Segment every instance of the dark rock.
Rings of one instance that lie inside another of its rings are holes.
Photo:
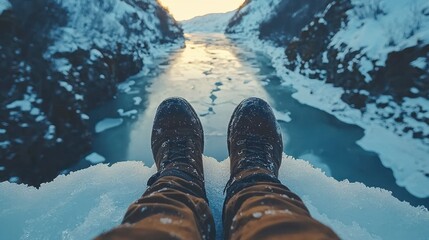
[[[0,127],[5,133],[0,133],[0,166],[4,166],[5,170],[0,172],[0,180],[4,181],[15,176],[20,177],[20,182],[36,186],[53,179],[63,170],[78,162],[90,148],[92,135],[87,120],[83,115],[96,106],[112,98],[116,93],[116,84],[142,70],[144,54],[149,48],[148,44],[157,44],[170,42],[183,37],[183,32],[172,17],[164,9],[157,5],[152,13],[153,2],[137,0],[123,0],[134,8],[149,12],[159,18],[159,28],[151,31],[160,31],[153,42],[142,41],[130,42],[127,38],[115,40],[116,48],[101,48],[94,44],[87,49],[78,48],[65,51],[57,51],[47,56],[48,49],[62,36],[55,34],[57,29],[68,26],[70,12],[54,0],[34,0],[32,1],[11,1],[13,8],[0,14]],[[122,17],[121,23],[128,35],[141,35],[143,31],[135,26],[144,21],[136,14],[131,13]],[[112,5],[99,0],[95,0],[91,2],[99,7],[97,15],[113,11]],[[56,65],[60,60],[67,64],[67,71],[60,71]],[[95,26],[83,26],[92,31],[97,31],[100,23],[88,21]],[[91,8],[80,14],[80,18],[89,17]]]
[[[276,13],[272,18],[264,22],[260,26],[260,39],[267,39],[273,41],[278,44],[288,44],[294,36],[298,36],[302,29],[314,18],[313,16],[324,10],[330,1],[331,0],[318,0],[320,1],[306,0],[297,1],[295,0],[283,0],[276,7],[274,12]]]
[[[420,139],[424,137],[424,135],[422,131],[416,131],[418,132],[413,132],[413,138],[415,138]]]
[[[360,93],[358,92],[346,91],[341,97],[342,100],[347,103],[354,108],[362,110],[364,110],[366,106],[366,104],[368,100],[368,96]]]

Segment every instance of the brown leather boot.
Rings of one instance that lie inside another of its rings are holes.
[[[231,179],[227,186],[228,189],[233,183],[242,179],[258,175],[253,177],[254,181],[259,180],[267,179],[271,181],[277,181],[278,173],[282,158],[283,146],[281,132],[273,112],[268,103],[261,99],[257,98],[248,98],[241,102],[235,110],[231,118],[228,129],[228,149],[230,158],[231,174]],[[249,185],[253,180],[245,182]],[[233,191],[227,195],[233,194]]]
[[[159,106],[154,121],[152,132],[151,142],[153,155],[159,173],[157,178],[166,175],[176,175],[186,179],[194,180],[195,177],[203,187],[204,183],[204,175],[203,170],[202,155],[204,147],[204,137],[202,125],[195,111],[189,103],[184,98],[171,98],[164,100]]]

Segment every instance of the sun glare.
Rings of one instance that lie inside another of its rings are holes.
[[[199,16],[205,15],[211,13],[221,13],[231,11],[237,9],[245,0],[159,0],[160,3],[169,10],[176,20],[180,21],[190,19],[194,17]]]

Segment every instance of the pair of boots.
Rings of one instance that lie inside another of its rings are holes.
[[[240,103],[234,111],[228,127],[228,149],[230,158],[231,176],[227,184],[223,213],[224,239],[338,239],[337,235],[330,229],[312,218],[301,199],[278,181],[278,173],[282,158],[283,146],[281,133],[271,108],[265,101],[257,98],[249,98]],[[205,189],[202,155],[204,147],[204,137],[202,125],[195,111],[187,101],[181,98],[170,98],[161,103],[155,117],[152,134],[152,150],[158,172],[148,180],[148,188],[141,198],[130,206],[124,218],[122,225],[98,237],[98,239],[216,239],[215,224],[209,207]]]

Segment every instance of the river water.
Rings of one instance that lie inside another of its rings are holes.
[[[395,197],[409,202],[413,205],[424,205],[429,208],[429,199],[418,199],[396,184],[392,171],[382,165],[377,154],[366,151],[355,143],[364,136],[364,130],[357,126],[343,123],[331,115],[320,110],[300,103],[291,97],[295,90],[287,86],[282,86],[268,58],[256,50],[243,49],[222,34],[187,34],[186,48],[173,52],[168,60],[157,64],[151,73],[131,78],[126,84],[122,84],[120,93],[112,100],[96,109],[90,114],[91,122],[95,129],[102,119],[111,118],[120,125],[95,134],[92,151],[106,158],[105,163],[113,163],[130,160],[142,161],[149,166],[154,164],[150,147],[150,135],[155,111],[160,102],[168,97],[177,96],[184,97],[193,105],[200,117],[205,131],[205,155],[213,157],[221,161],[227,158],[226,135],[227,124],[234,109],[244,98],[256,96],[267,100],[275,110],[283,133],[285,153],[294,157],[307,160],[316,167],[320,168],[328,175],[338,180],[347,179],[351,182],[361,182],[368,186],[379,187],[392,191]],[[83,159],[73,170],[85,168],[93,164]]]

